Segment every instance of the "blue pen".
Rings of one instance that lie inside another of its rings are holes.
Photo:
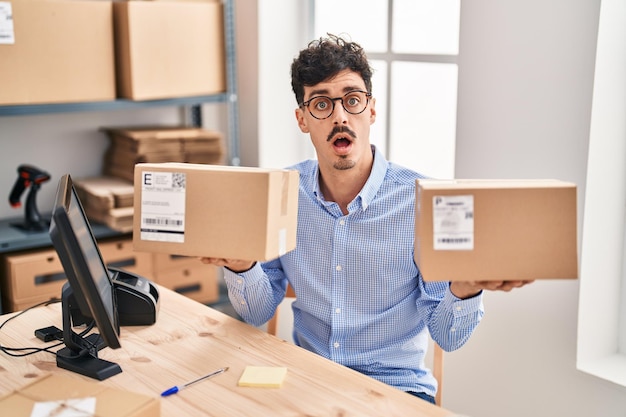
[[[191,385],[219,374],[226,372],[230,368],[225,367],[203,376],[199,378],[189,382],[183,385],[175,386],[168,389],[161,393],[162,397],[168,396],[174,394],[187,387]]]

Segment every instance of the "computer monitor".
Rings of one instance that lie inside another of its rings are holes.
[[[119,336],[120,331],[114,284],[103,260],[91,228],[70,176],[66,174],[59,181],[51,219],[49,233],[54,247],[59,256],[68,280],[62,290],[63,338],[66,347],[57,352],[57,366],[97,379],[102,380],[121,372],[121,368],[116,364],[98,358],[98,351],[105,346],[116,349],[121,347]],[[73,327],[82,324],[93,325],[97,326],[104,344],[98,336],[87,337],[74,331]]]

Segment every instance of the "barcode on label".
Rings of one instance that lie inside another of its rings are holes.
[[[181,226],[184,222],[181,220],[162,218],[144,218],[144,224],[155,225],[177,226]]]
[[[448,244],[453,243],[453,244],[458,243],[466,243],[472,241],[468,238],[437,238],[437,242],[440,243]]]

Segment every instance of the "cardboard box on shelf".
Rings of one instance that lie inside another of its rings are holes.
[[[2,311],[5,313],[21,311],[26,309],[53,299],[58,299],[57,296],[42,300],[41,297],[34,297],[30,299],[23,299],[19,301],[15,301],[11,299],[3,299],[2,303]]]
[[[115,83],[114,49],[112,3],[108,1],[32,0],[5,2],[4,7],[9,8],[12,18],[12,30],[5,29],[0,48],[0,66],[2,73],[0,80],[0,105],[16,105],[113,100],[116,96]]]
[[[214,164],[223,164],[226,155],[223,136],[220,132],[194,127],[164,126],[145,126],[143,127],[101,128],[109,135],[110,145],[105,155],[104,168],[105,174],[124,179],[132,183],[135,164],[140,163],[180,162]]]
[[[0,272],[0,281],[5,312],[22,309],[53,298],[60,298],[62,286],[67,280],[63,267],[57,253],[54,249],[40,249],[28,251],[10,253],[0,257],[0,264],[2,268]],[[150,279],[153,271],[153,263],[152,254],[133,251],[132,240],[128,237],[103,240],[98,245],[101,253],[108,266],[121,268],[138,274]]]
[[[132,231],[132,224],[134,212],[133,207],[125,207],[121,208],[117,208],[111,209],[105,212],[87,212],[87,216],[95,221],[106,225],[110,228],[124,233]]]
[[[416,187],[415,260],[425,281],[523,280],[548,279],[578,279],[577,232],[577,201],[575,184],[557,180],[463,180],[417,180]]]
[[[6,304],[30,301],[34,304],[53,298],[59,298],[61,294],[61,288],[67,280],[60,260],[54,249],[47,249],[13,253],[2,256],[3,271],[2,282],[2,292],[3,300]]]
[[[48,374],[0,398],[0,415],[16,417],[31,417],[35,415],[56,415],[55,411],[65,415],[89,415],[101,417],[152,417],[161,415],[161,406],[159,398],[117,389],[106,386],[96,382],[53,374]]]
[[[197,257],[183,256],[164,253],[153,253],[153,269],[157,271],[173,269],[177,269],[202,265],[200,261]]]
[[[194,262],[165,269],[155,270],[154,279],[155,282],[201,303],[207,304],[216,302],[219,298],[219,285],[217,273],[217,267],[210,265],[204,265],[197,259],[193,259]]]
[[[151,279],[153,272],[153,259],[151,253],[143,252],[134,250],[132,240],[130,237],[108,239],[98,243],[101,254],[108,267],[120,268],[133,273],[137,274],[146,278]]]
[[[154,281],[163,286],[204,304],[209,304],[218,301],[219,297],[219,289],[218,268],[213,265],[203,265],[197,257],[174,255],[163,253],[153,253],[153,259]]]
[[[74,183],[77,192],[85,209],[89,206],[98,211],[103,211],[116,208],[133,207],[133,194],[134,190],[132,182],[117,178],[102,176],[100,177],[89,177],[76,179]]]
[[[116,68],[119,97],[137,100],[143,100],[216,94],[226,91],[224,30],[223,19],[223,5],[219,2],[150,2],[131,1],[114,3],[114,13],[116,48]]]
[[[290,170],[177,163],[139,164],[135,166],[135,212],[133,232],[134,250],[146,252],[156,252],[190,256],[203,256],[262,261],[278,257],[295,248],[299,175],[297,171]]]
[[[124,151],[140,155],[150,153],[169,153],[178,154],[191,151],[195,152],[222,151],[222,133],[197,127],[175,126],[166,126],[105,127],[100,129],[109,135],[111,142]]]
[[[106,225],[112,229],[122,232],[132,232],[133,202],[134,189],[131,181],[114,177],[107,176],[97,177],[81,178],[74,181],[75,187],[87,216],[91,221],[95,221]]]

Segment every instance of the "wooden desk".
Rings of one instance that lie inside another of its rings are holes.
[[[100,351],[100,357],[118,363],[124,372],[99,383],[148,395],[158,398],[162,391],[174,385],[182,384],[214,370],[226,366],[230,368],[226,373],[194,385],[173,396],[161,398],[161,413],[162,417],[181,416],[226,416],[230,417],[253,416],[401,416],[450,417],[454,414],[277,338],[204,305],[164,288],[160,286],[161,302],[157,323],[151,326],[123,327],[121,333],[122,348],[115,350],[107,348]],[[24,357],[12,357],[0,352],[0,395],[4,395],[46,373],[61,373],[70,377],[93,380],[57,367],[55,357],[49,353],[44,352]],[[61,328],[61,304],[36,308],[9,322],[0,331],[0,342],[3,346],[16,347],[45,346],[34,335],[34,330],[52,325]],[[283,366],[289,369],[282,388],[260,388],[238,387],[237,382],[246,365]],[[15,314],[0,315],[0,323]]]

